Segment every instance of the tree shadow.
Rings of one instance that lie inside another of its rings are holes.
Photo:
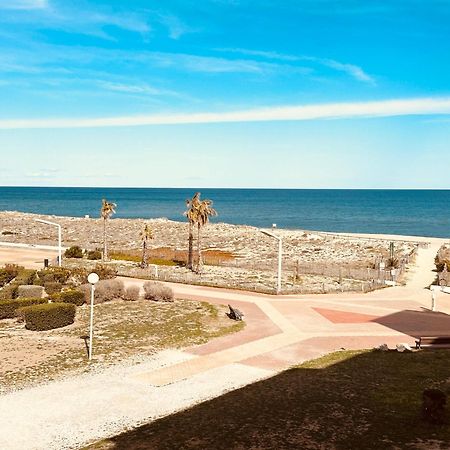
[[[450,427],[431,425],[420,420],[421,397],[423,390],[431,386],[449,390],[450,350],[439,350],[408,353],[369,351],[338,352],[317,360],[283,372],[271,378],[249,385],[188,409],[124,433],[88,448],[124,450],[153,449],[170,450],[178,449],[217,450],[269,449],[273,450],[294,449],[375,449],[404,448],[417,440],[442,442],[442,449],[450,440]]]
[[[405,310],[371,320],[371,322],[379,323],[384,326],[415,338],[422,336],[449,335],[450,333],[450,315],[442,312],[433,312],[424,308],[420,311],[414,310]]]

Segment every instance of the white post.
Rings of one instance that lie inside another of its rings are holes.
[[[90,308],[91,306],[90,315],[90,324],[89,347],[89,360],[91,360],[93,351],[92,349],[93,343],[93,331],[94,309],[94,301],[95,285],[99,280],[99,276],[95,273],[91,273],[88,277],[88,281],[91,285],[91,301]]]
[[[277,294],[280,294],[281,292],[281,282],[282,262],[282,240],[283,239],[279,238],[278,243],[278,270],[277,289]]]
[[[276,235],[264,230],[260,230],[260,232],[264,234],[277,240],[278,240],[278,263],[277,278],[277,282],[276,293],[279,294],[281,293],[281,288],[282,266],[282,238]]]
[[[92,354],[93,336],[93,329],[94,309],[94,299],[95,285],[91,283],[91,290],[90,319],[90,325],[89,346],[89,360],[93,359],[92,358]]]

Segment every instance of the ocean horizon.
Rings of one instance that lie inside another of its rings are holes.
[[[276,189],[254,188],[201,188],[202,198],[212,199],[219,216],[211,221],[270,228],[275,222],[279,228],[356,233],[390,234],[437,237],[444,238],[450,235],[450,190],[392,189]],[[0,211],[14,211],[61,216],[85,216],[98,217],[102,198],[117,203],[117,218],[167,218],[171,220],[184,221],[185,200],[195,193],[197,189],[185,188],[129,188],[51,187],[0,187]]]

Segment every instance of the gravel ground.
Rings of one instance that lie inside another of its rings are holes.
[[[196,357],[177,351],[167,350],[139,364],[115,366],[99,373],[86,374],[0,396],[0,450],[56,450],[75,449],[97,440],[115,435],[127,429],[186,408],[229,391],[272,375],[271,371],[235,364],[208,371],[177,383],[161,387],[155,387],[136,379],[135,375]]]

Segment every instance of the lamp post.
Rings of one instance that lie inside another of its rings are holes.
[[[41,219],[35,219],[35,221],[41,223],[49,225],[56,226],[58,229],[58,266],[61,267],[62,261],[62,242],[61,229],[61,225],[56,223]]]
[[[91,287],[91,298],[90,323],[89,346],[89,360],[93,359],[92,358],[92,354],[93,334],[93,330],[94,308],[94,299],[95,285],[99,280],[99,276],[95,273],[90,273],[88,277],[88,282],[90,283]]]
[[[276,293],[279,294],[281,293],[281,286],[282,264],[282,238],[268,231],[264,230],[258,230],[262,233],[277,240],[278,242],[278,260],[277,281],[277,288]]]

